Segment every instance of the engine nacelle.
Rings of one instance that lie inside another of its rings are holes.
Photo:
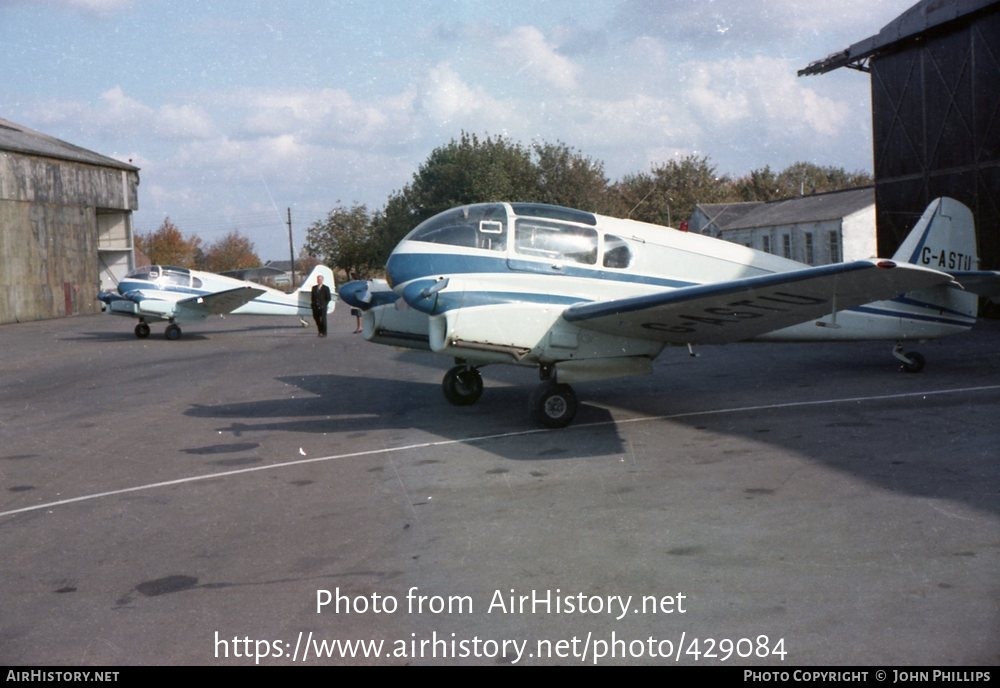
[[[362,318],[363,336],[369,341],[377,343],[421,350],[429,350],[428,337],[428,316],[422,312],[406,307],[400,300],[401,308],[394,304],[374,307],[364,312]]]
[[[646,362],[618,363],[623,359],[653,359],[662,350],[663,344],[659,342],[626,338],[582,328],[562,319],[563,306],[536,305],[532,307],[519,303],[457,309],[429,318],[429,346],[432,351],[474,360],[529,364],[602,359],[615,359],[617,363],[609,364],[608,374],[598,374],[595,379],[636,373],[616,373],[611,370],[620,365],[623,370],[646,366]],[[569,366],[581,369],[576,379],[583,379],[582,366]]]

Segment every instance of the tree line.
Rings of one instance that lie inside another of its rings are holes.
[[[515,200],[555,204],[673,227],[688,219],[698,203],[767,201],[873,184],[872,175],[799,161],[780,172],[766,166],[736,178],[718,173],[708,156],[690,155],[653,166],[649,171],[630,174],[615,182],[609,181],[602,163],[562,143],[537,143],[527,146],[503,136],[480,136],[464,132],[459,137],[433,150],[414,174],[410,183],[390,194],[384,206],[373,211],[363,204],[344,205],[339,200],[326,217],[309,226],[303,252],[347,274],[363,276],[380,269],[397,242],[421,221],[452,207],[471,203]],[[216,272],[261,265],[252,243],[237,230],[206,246],[196,237],[186,239],[168,217],[157,231],[136,236],[136,245],[154,263],[196,268]]]
[[[138,233],[134,237],[136,249],[142,253],[153,265],[167,265],[197,269],[216,273],[236,269],[257,267],[263,264],[255,252],[253,243],[238,230],[233,230],[220,239],[210,244],[204,244],[198,236],[185,237],[180,229],[167,216],[157,230],[146,234]]]
[[[528,147],[500,136],[482,138],[465,132],[458,138],[434,150],[419,168],[410,183],[390,195],[384,207],[371,211],[364,204],[343,205],[339,201],[326,218],[310,225],[304,250],[350,275],[363,275],[379,270],[398,241],[421,221],[452,207],[470,203],[519,200],[554,204],[673,227],[690,217],[697,203],[769,201],[874,184],[870,174],[798,161],[779,173],[766,166],[739,177],[720,175],[708,157],[691,155],[656,165],[649,171],[629,175],[613,183],[606,176],[603,164],[562,143],[536,143]]]

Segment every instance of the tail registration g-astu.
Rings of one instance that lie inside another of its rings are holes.
[[[918,372],[925,364],[920,353],[904,350],[902,342],[935,338],[969,330],[976,321],[978,293],[994,293],[1000,273],[979,271],[972,211],[952,198],[934,199],[892,259],[861,260],[815,267],[714,238],[568,208],[532,203],[494,203],[463,206],[439,214],[418,225],[396,246],[386,265],[388,288],[357,280],[341,286],[340,298],[364,310],[363,331],[368,341],[429,351],[455,358],[442,383],[445,397],[456,406],[476,403],[483,391],[482,365],[504,363],[537,367],[542,381],[532,396],[531,411],[539,423],[560,428],[571,422],[578,407],[573,382],[649,373],[654,360],[667,345],[719,344],[751,340],[792,341],[894,340],[893,354],[907,371]]]
[[[289,294],[261,285],[213,273],[168,266],[148,266],[137,268],[124,277],[118,285],[117,291],[104,291],[97,298],[105,303],[105,309],[112,314],[130,316],[139,320],[134,330],[136,337],[145,338],[152,332],[148,322],[166,321],[165,335],[168,340],[178,340],[182,333],[178,323],[201,320],[213,315],[291,315],[303,318],[311,315],[311,287],[317,283],[317,277],[323,277],[326,284],[332,288],[334,283],[332,271],[324,265],[317,265],[297,291]],[[335,301],[330,301],[328,312],[334,311]]]

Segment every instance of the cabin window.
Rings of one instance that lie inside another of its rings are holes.
[[[592,265],[596,264],[598,238],[596,230],[552,221],[536,219],[518,219],[515,226],[515,249],[520,255],[543,257],[549,260],[560,262],[569,262]]]
[[[613,268],[620,269],[629,267],[632,259],[632,252],[628,244],[622,238],[612,235],[605,235],[604,249],[603,266],[609,268]]]
[[[187,287],[190,283],[190,275],[189,273],[171,269],[164,269],[162,273],[162,281],[171,285]]]

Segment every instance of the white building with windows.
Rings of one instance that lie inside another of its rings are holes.
[[[874,257],[876,253],[875,208],[874,187],[865,187],[763,203],[698,204],[689,222],[690,231],[712,236],[812,265],[818,265]]]

